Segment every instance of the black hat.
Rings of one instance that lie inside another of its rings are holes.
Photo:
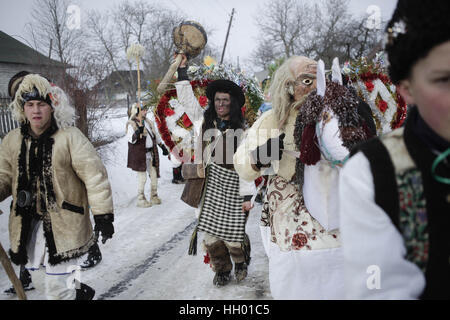
[[[50,96],[48,93],[45,97],[41,95],[37,88],[35,87],[32,88],[34,89],[30,92],[25,92],[22,94],[22,98],[24,102],[24,103],[33,100],[42,101],[52,106],[52,102],[50,98]]]
[[[23,79],[26,75],[30,74],[30,72],[26,71],[21,71],[14,75],[10,80],[8,84],[8,93],[10,96],[10,97],[14,99],[16,93],[19,86]]]
[[[421,59],[426,57],[433,48],[441,44],[450,40],[450,2],[447,0],[443,0],[427,2],[422,0],[398,0],[396,8],[386,28],[385,38],[385,50],[387,54],[389,63],[389,75],[393,83],[396,84],[402,80],[408,78],[414,65]]]
[[[224,79],[220,79],[212,82],[208,84],[206,91],[206,96],[210,101],[214,101],[214,99],[216,92],[221,92],[228,93],[232,96],[237,100],[239,106],[242,107],[245,103],[245,96],[241,87],[236,84],[232,81]]]

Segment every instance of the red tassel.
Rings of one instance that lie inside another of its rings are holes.
[[[204,257],[204,262],[205,264],[209,264],[210,262],[210,258],[208,253],[206,253],[206,255]]]
[[[307,165],[314,165],[319,161],[321,156],[320,151],[318,147],[318,142],[315,130],[315,123],[306,126],[302,134],[302,138],[300,148],[300,161]]]

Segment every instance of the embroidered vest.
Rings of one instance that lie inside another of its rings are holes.
[[[426,285],[420,299],[450,299],[450,243],[448,235],[450,228],[450,187],[434,180],[431,175],[431,164],[436,156],[431,153],[412,131],[412,121],[406,123],[406,127],[398,129],[382,137],[373,139],[359,147],[354,153],[360,149],[369,160],[374,181],[375,193],[375,201],[389,216],[395,226],[402,236],[406,250],[406,259],[416,264],[424,273],[426,280]]]

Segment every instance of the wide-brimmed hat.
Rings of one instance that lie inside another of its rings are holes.
[[[218,92],[227,92],[234,97],[237,101],[241,108],[245,103],[245,96],[241,87],[236,84],[232,81],[224,79],[220,79],[212,82],[208,84],[206,91],[207,98],[211,101],[214,101],[215,93]]]

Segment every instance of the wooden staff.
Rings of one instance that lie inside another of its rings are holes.
[[[138,106],[141,107],[141,90],[140,73],[140,60],[137,56],[136,60],[137,62],[137,69],[138,85]]]
[[[9,259],[4,249],[0,242],[0,259],[3,266],[17,294],[19,300],[27,300],[21,281],[18,279],[16,275]]]
[[[138,87],[138,107],[140,111],[141,105],[141,93],[140,72],[140,59],[144,56],[145,48],[141,45],[137,43],[132,45],[127,49],[127,57],[130,62],[131,62],[133,58],[136,60],[137,64]]]
[[[178,54],[176,57],[175,61],[170,65],[169,69],[159,84],[157,88],[157,92],[161,94],[163,94],[166,90],[167,86],[170,82],[170,81],[177,70],[182,60],[182,54]]]

